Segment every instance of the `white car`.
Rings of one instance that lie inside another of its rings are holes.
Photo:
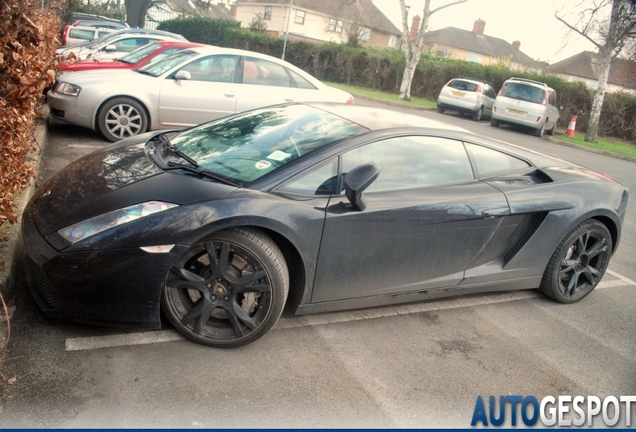
[[[131,52],[149,43],[161,40],[174,40],[187,41],[183,36],[169,32],[150,29],[132,29],[128,28],[111,33],[105,35],[93,41],[79,44],[68,47],[57,48],[56,53],[61,60],[74,56],[74,59],[79,60],[93,59],[96,60],[112,60]]]
[[[456,78],[451,80],[442,88],[438,97],[437,106],[438,113],[442,113],[446,110],[456,111],[462,114],[467,114],[471,116],[473,120],[478,121],[484,116],[491,117],[493,105],[496,95],[494,90],[489,83],[478,80],[463,78]]]
[[[111,70],[79,72],[61,75],[47,94],[50,113],[55,118],[69,123],[99,131],[112,142],[151,130],[162,129],[179,129],[195,125],[249,109],[287,102],[321,102],[354,103],[352,94],[328,86],[304,71],[282,60],[266,55],[248,51],[207,46],[183,50],[136,70]]]

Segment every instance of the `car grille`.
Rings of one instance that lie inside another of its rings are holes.
[[[30,274],[35,288],[36,288],[42,299],[50,308],[55,309],[60,308],[60,305],[56,299],[43,271],[30,257],[26,256],[27,267]]]
[[[540,226],[545,219],[548,213],[546,212],[534,214],[527,227],[521,235],[515,244],[504,254],[503,258],[504,266],[519,252],[536,231]]]

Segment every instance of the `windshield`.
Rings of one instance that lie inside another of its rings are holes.
[[[123,33],[127,32],[129,30],[127,29],[123,29],[121,30],[107,34],[87,44],[86,46],[92,49],[95,49],[102,46],[107,44],[107,42]]]
[[[520,100],[539,104],[543,104],[546,100],[545,95],[545,90],[535,86],[519,83],[510,82],[505,85],[502,91],[501,95],[507,97]]]
[[[153,76],[158,76],[186,61],[197,54],[196,52],[189,50],[184,50],[173,53],[175,54],[167,56],[157,61],[144,66],[137,70],[145,74]]]
[[[269,107],[251,111],[211,122],[183,132],[171,140],[172,146],[197,162],[200,167],[224,177],[244,184],[254,181],[287,165],[297,159],[320,149],[340,139],[365,133],[368,129],[343,118],[313,107],[293,104]]]
[[[157,43],[150,43],[139,48],[133,51],[118,60],[130,64],[134,64],[136,63],[150,54],[155,51],[161,48],[161,45]]]

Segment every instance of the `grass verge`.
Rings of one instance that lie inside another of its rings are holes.
[[[556,139],[566,142],[591,148],[603,151],[636,158],[636,145],[625,142],[604,138],[599,138],[597,143],[592,143],[584,141],[585,134],[580,133],[575,133],[575,137],[570,137],[564,134],[555,135]]]
[[[392,93],[376,91],[361,87],[341,84],[339,83],[327,82],[328,85],[348,92],[354,95],[376,99],[385,102],[389,102],[404,106],[405,107],[412,107],[436,108],[436,102],[421,98],[416,97],[412,97],[410,101],[400,100],[396,94]]]

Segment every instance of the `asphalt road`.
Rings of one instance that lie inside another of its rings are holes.
[[[0,413],[0,427],[178,427],[182,428],[251,427],[470,427],[478,395],[483,397],[488,415],[488,396],[513,395],[543,397],[549,395],[617,396],[636,395],[636,273],[631,260],[636,242],[636,218],[633,198],[629,206],[621,244],[600,287],[582,302],[565,306],[551,301],[532,291],[474,296],[402,306],[301,317],[284,316],[270,333],[252,345],[232,350],[209,349],[179,338],[166,323],[162,331],[145,333],[79,325],[46,318],[40,313],[23,283],[16,296],[16,310],[12,323],[12,336],[2,374],[16,380]],[[635,163],[556,144],[504,127],[495,130],[485,121],[477,123],[457,115],[414,110],[415,114],[444,121],[505,141],[570,160],[607,173],[636,191]],[[75,158],[107,144],[98,134],[58,123],[51,123],[38,181],[43,180]],[[631,408],[631,427],[636,421],[636,402]],[[618,426],[626,426],[623,408]],[[594,426],[602,426],[600,414],[594,418]],[[510,425],[510,406],[503,426]],[[376,104],[358,98],[358,104]]]

